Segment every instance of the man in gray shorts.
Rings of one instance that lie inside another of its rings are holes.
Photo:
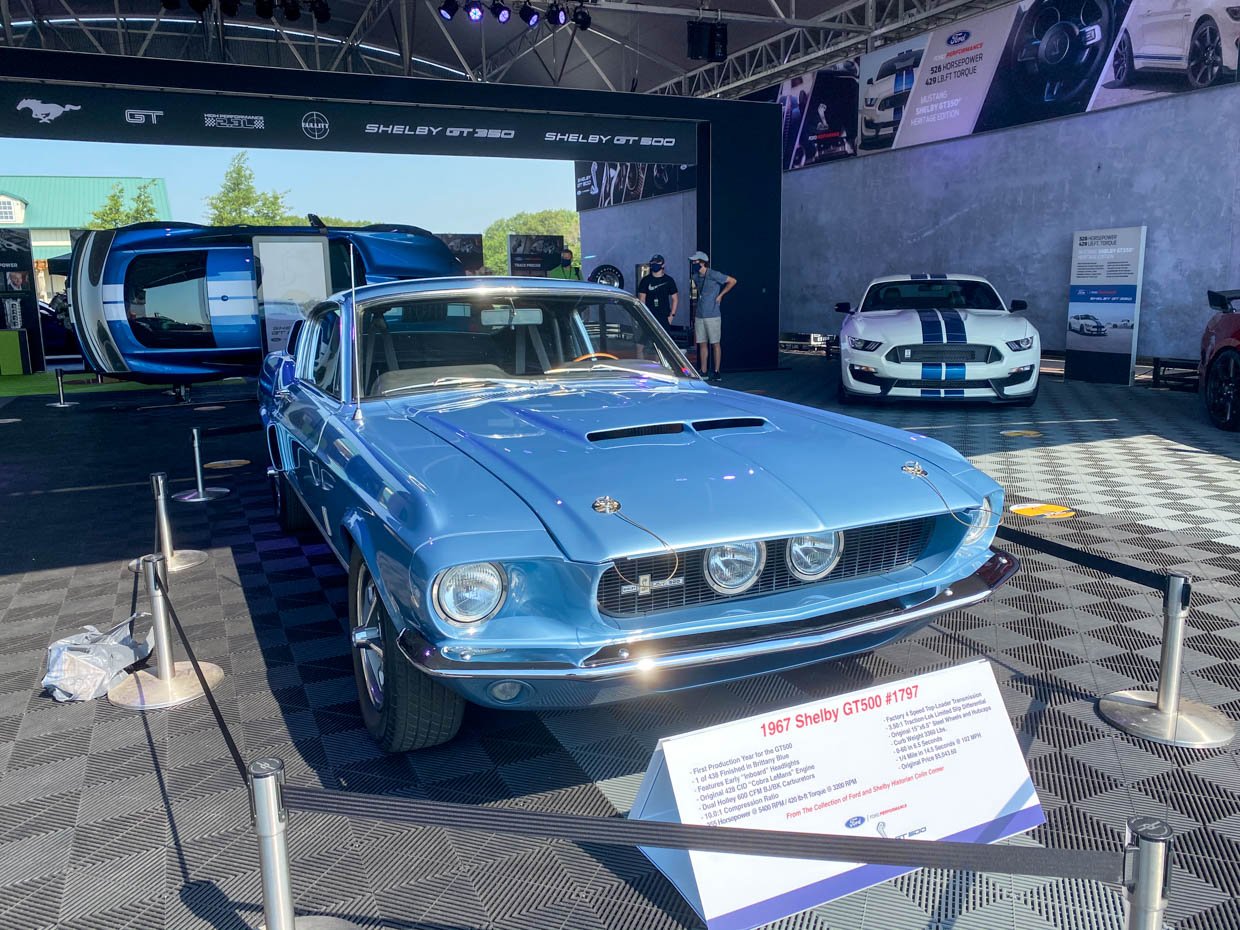
[[[737,283],[736,279],[709,267],[709,256],[700,250],[689,257],[693,268],[693,280],[698,294],[695,321],[695,336],[698,346],[699,370],[705,380],[719,381],[721,364],[721,314],[720,307],[722,299]],[[708,368],[708,360],[713,362],[713,366]],[[708,359],[708,344],[710,349],[710,356]]]

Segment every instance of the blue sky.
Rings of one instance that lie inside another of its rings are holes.
[[[286,201],[294,213],[312,212],[345,218],[414,224],[439,232],[480,232],[494,220],[519,212],[556,208],[574,209],[573,162],[567,161],[285,151],[252,149],[249,158],[259,190],[288,190]],[[0,162],[6,173],[49,175],[146,176],[165,177],[175,220],[194,222],[204,221],[204,198],[217,190],[228,163],[237,149],[0,139]]]

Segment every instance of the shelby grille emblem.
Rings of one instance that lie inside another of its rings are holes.
[[[78,111],[82,107],[75,105],[61,105],[54,103],[48,103],[32,98],[27,98],[20,101],[16,108],[18,111],[29,110],[32,117],[41,123],[49,123],[70,111]]]
[[[303,116],[301,122],[301,128],[304,134],[309,138],[316,141],[326,138],[330,132],[330,122],[325,115],[317,111],[311,111]]]
[[[265,130],[265,117],[260,115],[229,114],[213,113],[203,113],[204,128],[252,130]]]
[[[621,586],[620,593],[628,595],[635,594],[639,596],[647,596],[657,590],[684,587],[684,576],[678,576],[662,579],[654,579],[648,574],[638,575],[638,584],[627,583]]]

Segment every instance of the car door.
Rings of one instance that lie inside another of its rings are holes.
[[[320,453],[323,435],[328,422],[342,407],[343,359],[340,308],[334,304],[322,304],[313,311],[297,344],[296,378],[283,395],[278,395],[279,422],[283,425],[281,456],[287,464],[287,476],[305,503],[313,518],[325,529],[331,525],[325,518],[325,490],[330,490],[331,480],[325,478]]]
[[[1139,66],[1166,67],[1185,64],[1187,57],[1187,46],[1191,12],[1189,0],[1136,0],[1135,19],[1138,27],[1132,35],[1134,49],[1133,53]]]

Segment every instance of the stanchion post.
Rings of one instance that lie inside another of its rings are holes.
[[[287,812],[284,806],[282,789],[285,778],[284,762],[278,758],[262,758],[250,764],[250,787],[253,824],[258,841],[265,923],[266,930],[296,930],[296,919],[293,905],[287,846]]]
[[[1154,817],[1132,817],[1128,823],[1128,874],[1126,880],[1127,917],[1126,930],[1163,930],[1170,882],[1170,853],[1173,834],[1168,824]]]
[[[1098,712],[1109,722],[1126,733],[1158,743],[1193,748],[1206,748],[1226,745],[1235,738],[1235,724],[1213,707],[1180,697],[1184,630],[1191,597],[1191,580],[1181,575],[1168,575],[1164,594],[1164,627],[1157,692],[1142,690],[1129,690],[1112,693],[1101,699]]]
[[[63,369],[57,368],[55,372],[57,383],[58,402],[46,404],[50,407],[63,408],[71,406],[77,405],[77,402],[66,402],[64,396]]]
[[[166,597],[163,588],[166,564],[163,554],[149,554],[141,559],[144,581],[151,608],[152,624],[151,633],[156,664],[156,677],[162,682],[169,682],[176,676],[172,656],[170,630]]]
[[[204,486],[204,481],[200,445],[200,429],[195,426],[192,430],[192,437],[195,466],[196,490],[183,492],[175,495],[175,499],[182,502],[204,502],[220,498],[228,494],[229,490],[225,488]]]
[[[173,542],[168,506],[167,475],[162,471],[150,475],[152,492],[156,510],[156,527],[157,545],[164,558],[164,568],[167,573],[179,572],[203,564],[210,556],[204,551],[188,549],[177,550]],[[134,559],[129,564],[129,570],[137,573],[140,569],[140,559]]]

